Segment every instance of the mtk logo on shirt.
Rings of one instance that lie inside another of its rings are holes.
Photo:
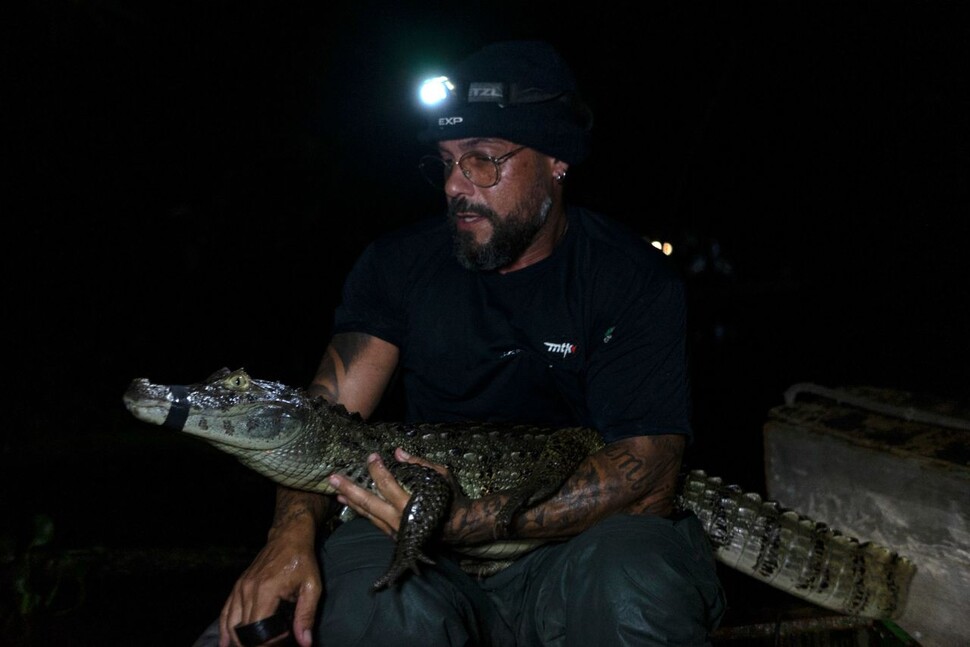
[[[567,342],[559,343],[543,342],[548,352],[552,353],[561,354],[563,358],[575,353],[577,349],[575,345]]]

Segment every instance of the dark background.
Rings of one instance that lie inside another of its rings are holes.
[[[364,245],[382,231],[443,210],[443,199],[417,175],[415,85],[439,63],[458,58],[494,39],[547,38],[572,62],[596,117],[592,158],[571,170],[567,196],[623,220],[644,235],[669,241],[687,279],[697,440],[689,461],[752,489],[763,487],[761,426],[788,386],[806,380],[827,386],[872,385],[967,401],[970,351],[967,341],[970,83],[967,9],[960,2],[682,2],[562,4],[495,1],[483,3],[195,1],[137,2],[78,0],[21,3],[4,39],[3,315],[6,344],[0,490],[4,574],[21,573],[35,515],[48,515],[55,532],[47,546],[56,556],[155,554],[157,570],[131,557],[137,584],[120,583],[109,618],[181,628],[177,645],[217,611],[235,574],[179,573],[184,591],[199,592],[197,616],[172,621],[169,608],[148,597],[171,549],[250,553],[261,544],[272,510],[272,487],[213,450],[130,421],[120,398],[131,378],[189,384],[224,366],[295,384],[307,384],[328,341],[330,318],[345,272]],[[76,594],[82,577],[69,570],[57,595],[23,616],[36,634],[60,610],[101,618],[95,593]],[[88,574],[88,581],[107,587],[120,581]],[[187,614],[185,593],[166,598]],[[24,599],[4,582],[4,601]]]

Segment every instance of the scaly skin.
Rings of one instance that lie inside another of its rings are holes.
[[[277,483],[299,489],[333,495],[327,476],[338,473],[374,490],[367,468],[367,455],[377,451],[411,497],[398,532],[395,553],[388,571],[374,583],[375,590],[393,585],[407,570],[418,571],[418,562],[434,563],[426,553],[450,510],[453,485],[432,469],[394,462],[393,450],[400,446],[409,453],[449,467],[458,488],[470,499],[496,492],[512,493],[509,502],[500,513],[493,543],[463,549],[469,556],[465,569],[483,576],[498,571],[512,559],[544,542],[537,540],[504,540],[515,514],[553,495],[584,458],[604,446],[597,431],[583,428],[556,429],[491,423],[413,424],[369,423],[299,389],[274,382],[253,379],[242,370],[222,369],[202,383],[186,386],[157,385],[145,379],[134,379],[124,397],[126,406],[137,419],[200,436]],[[696,470],[685,476],[677,500],[679,508],[695,512],[704,525],[718,561],[794,595],[842,613],[877,618],[893,618],[901,615],[915,566],[888,548],[850,538],[794,512]],[[346,507],[342,519],[354,514]]]

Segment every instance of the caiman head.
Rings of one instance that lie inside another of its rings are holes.
[[[189,385],[160,385],[143,378],[133,380],[123,398],[126,407],[139,420],[193,434],[214,443],[245,450],[270,450],[286,445],[302,432],[305,423],[312,414],[312,403],[305,391],[274,382],[253,379],[242,369],[232,371],[224,367],[201,383]]]

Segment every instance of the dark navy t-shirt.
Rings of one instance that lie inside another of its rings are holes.
[[[464,420],[522,422],[553,426],[593,426],[608,442],[636,435],[677,433],[691,436],[685,342],[685,296],[682,282],[664,255],[627,228],[587,209],[570,208],[568,232],[549,258],[512,273],[469,271],[454,258],[450,230],[444,217],[423,221],[382,237],[368,246],[348,276],[335,318],[334,333],[358,332],[373,335],[396,345],[399,349],[408,422],[436,422]]]

